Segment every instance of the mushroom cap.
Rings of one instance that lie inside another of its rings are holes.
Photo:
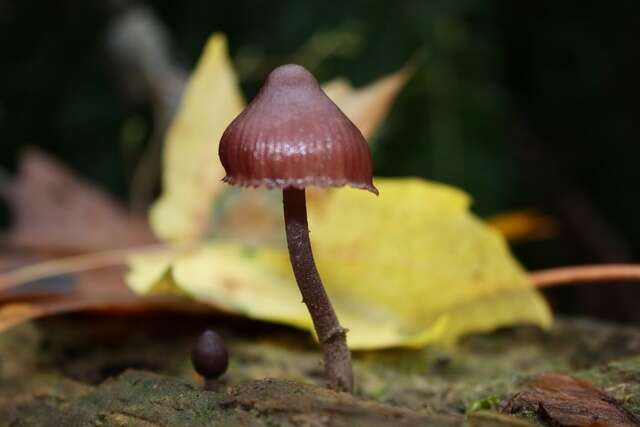
[[[256,97],[229,125],[222,136],[219,147],[219,155],[226,174],[223,180],[231,185],[274,188],[336,187],[347,185],[378,193],[372,182],[372,162],[368,144],[358,129],[322,90],[316,79],[302,65],[282,65],[271,72]]]
[[[227,370],[229,358],[225,343],[221,336],[212,330],[206,330],[199,336],[191,353],[192,364],[197,373],[206,379],[215,379],[221,376]]]

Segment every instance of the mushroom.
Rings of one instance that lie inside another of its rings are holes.
[[[191,358],[195,371],[204,378],[205,382],[204,387],[205,390],[214,390],[218,388],[220,384],[219,377],[226,372],[228,365],[229,358],[225,343],[221,336],[212,330],[205,330],[198,338],[191,353]]]
[[[326,378],[331,389],[350,392],[354,389],[351,356],[346,341],[346,330],[340,324],[322,283],[314,262],[309,236],[305,194],[305,187],[338,187],[347,185],[379,194],[372,182],[372,162],[368,144],[359,130],[327,96],[311,73],[301,66],[292,64],[278,67],[270,73],[258,94],[239,116],[234,119],[224,132],[219,145],[219,155],[226,174],[223,180],[233,185],[282,189],[287,242],[293,271],[304,302],[309,310],[323,354]]]

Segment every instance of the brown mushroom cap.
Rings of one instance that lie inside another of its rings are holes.
[[[233,185],[274,188],[304,188],[309,186],[324,187],[348,185],[378,193],[372,182],[372,163],[368,144],[358,129],[326,95],[314,77],[304,68],[298,65],[283,65],[272,71],[258,94],[246,108],[226,129],[220,142],[219,155],[226,174],[224,181]]]
[[[225,343],[221,336],[212,330],[205,330],[198,338],[191,354],[192,363],[196,372],[206,379],[215,379],[221,376],[227,370],[229,358]]]

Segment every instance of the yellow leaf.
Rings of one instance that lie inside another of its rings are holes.
[[[349,345],[356,350],[400,346],[416,347],[433,342],[451,342],[464,334],[524,322],[547,327],[551,315],[542,298],[528,284],[525,274],[510,255],[502,237],[468,212],[469,198],[456,189],[419,180],[377,180],[382,196],[378,199],[363,191],[343,189],[317,193],[309,199],[309,213],[314,249],[322,277],[342,322],[349,330]],[[225,174],[217,157],[218,142],[226,125],[242,110],[243,102],[222,35],[211,37],[201,60],[188,85],[179,114],[169,132],[165,152],[164,194],[153,208],[151,218],[155,232],[165,240],[194,240],[204,235],[213,219],[215,240],[194,249],[164,254],[141,254],[130,260],[129,286],[140,293],[183,292],[223,310],[312,330],[312,325],[293,278],[284,246],[265,246],[277,233],[282,237],[280,195],[274,192],[225,189],[219,179]],[[340,79],[326,86],[327,92],[367,137],[372,134],[411,72],[408,67],[358,90]]]
[[[226,38],[220,34],[215,34],[208,41],[201,59],[189,81],[179,110],[168,132],[165,145],[164,157],[163,194],[152,208],[150,218],[153,229],[157,236],[165,240],[187,240],[202,236],[207,231],[212,200],[227,188],[220,182],[225,173],[218,159],[218,143],[226,126],[239,114],[244,106],[244,101],[239,88],[236,76],[228,56]]]
[[[542,297],[529,285],[526,274],[512,257],[502,236],[470,213],[468,196],[457,189],[416,179],[377,179],[376,184],[382,195],[377,198],[362,190],[337,189],[324,192],[309,202],[309,215],[312,243],[319,270],[342,324],[349,329],[348,342],[352,349],[370,349],[400,346],[418,347],[431,343],[452,343],[462,335],[525,322],[548,328],[552,316]],[[218,240],[173,259],[169,268],[175,286],[196,298],[222,309],[260,319],[312,330],[311,321],[296,286],[285,248],[250,247]],[[158,276],[158,269],[153,260],[138,259],[132,266],[131,277]],[[140,291],[150,290],[154,285],[152,280],[136,287]]]

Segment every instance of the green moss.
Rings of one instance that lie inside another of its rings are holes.
[[[497,395],[492,395],[476,400],[469,405],[465,411],[467,415],[468,415],[481,410],[492,410],[497,408],[502,400],[502,397]]]

